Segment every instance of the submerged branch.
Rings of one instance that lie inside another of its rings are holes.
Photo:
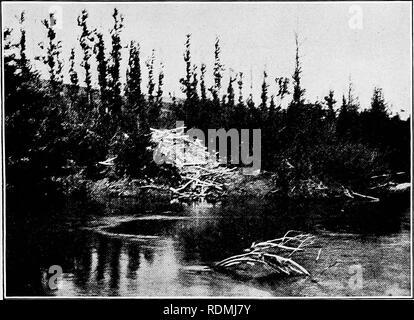
[[[246,249],[247,253],[232,256],[215,263],[213,268],[219,271],[225,271],[232,272],[237,274],[241,273],[245,274],[247,272],[252,278],[265,276],[269,276],[273,274],[300,275],[310,276],[310,273],[302,266],[290,258],[294,253],[305,250],[303,249],[314,242],[314,237],[308,234],[298,234],[294,236],[287,236],[294,231],[290,231],[283,236],[284,237],[252,244],[250,248]],[[278,249],[277,255],[271,250]],[[290,246],[284,245],[290,241]]]

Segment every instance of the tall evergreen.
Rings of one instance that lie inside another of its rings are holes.
[[[334,105],[335,105],[337,101],[334,98],[334,91],[332,90],[330,90],[328,96],[325,96],[324,99],[327,107],[328,107],[327,114],[327,118],[331,121],[335,119],[335,114]]]
[[[187,101],[190,101],[192,96],[192,73],[191,52],[191,34],[187,34],[186,37],[185,47],[185,51],[183,55],[184,60],[186,69],[185,77],[180,79],[180,83],[182,84],[182,91],[185,95]]]
[[[224,70],[224,68],[221,62],[220,57],[221,48],[220,45],[220,41],[218,37],[217,36],[215,41],[214,62],[213,72],[214,82],[214,86],[209,90],[211,91],[213,96],[213,100],[217,103],[219,100],[220,93],[221,87],[221,82],[223,77],[222,73]]]
[[[157,93],[156,97],[157,103],[161,104],[162,103],[163,89],[164,70],[164,66],[161,62],[160,67],[160,71],[158,76]]]
[[[20,70],[21,70],[23,78],[28,78],[31,71],[30,64],[26,54],[26,31],[24,27],[23,27],[25,20],[25,12],[23,11],[20,16],[19,22],[20,28],[20,39],[18,47],[19,47],[19,54],[20,58],[17,61]]]
[[[192,64],[191,55],[191,34],[186,34],[185,50],[183,56],[185,64],[186,69],[184,77],[180,79],[181,87],[182,92],[185,94],[186,98],[183,107],[184,120],[187,126],[190,127],[197,125],[197,117],[199,110],[198,95],[197,90],[198,80],[196,71],[197,67]],[[203,85],[204,83],[204,77],[203,79]]]
[[[72,104],[73,104],[77,101],[77,97],[79,93],[79,83],[78,74],[76,70],[75,69],[75,50],[76,49],[72,48],[70,53],[69,64],[69,72],[70,88],[69,93]]]
[[[130,105],[136,104],[142,100],[142,96],[141,85],[142,80],[140,60],[140,48],[139,44],[134,41],[131,41],[130,46],[126,81],[125,92],[128,101]]]
[[[115,116],[115,121],[121,110],[122,100],[121,93],[120,70],[120,65],[122,57],[121,52],[122,46],[120,37],[123,26],[123,22],[124,18],[115,7],[112,15],[114,24],[110,32],[111,36],[111,42],[112,46],[111,51],[111,61],[109,69],[109,75],[110,105],[110,111],[113,116]]]
[[[41,20],[47,31],[47,35],[48,41],[46,46],[42,41],[39,45],[41,49],[47,49],[44,55],[40,57],[44,64],[47,66],[52,89],[56,90],[58,85],[62,84],[63,80],[63,75],[62,71],[63,67],[63,62],[61,58],[62,50],[61,41],[56,40],[56,33],[54,28],[48,19]],[[51,14],[51,18],[54,16]]]
[[[261,94],[261,101],[260,108],[262,120],[265,120],[267,115],[267,110],[268,90],[269,85],[266,82],[267,77],[267,73],[265,70],[263,73],[263,80],[261,88],[262,89]]]
[[[373,95],[371,99],[371,103],[369,111],[372,114],[380,118],[386,119],[388,116],[387,107],[387,103],[386,105],[385,101],[382,88],[375,87],[373,93]]]
[[[364,135],[367,141],[372,145],[376,146],[383,147],[391,141],[386,141],[390,139],[390,127],[391,125],[389,120],[388,109],[387,102],[386,104],[384,97],[382,88],[375,87],[372,95],[370,107],[361,115],[362,121],[362,128]]]
[[[102,115],[106,112],[108,105],[108,61],[105,52],[105,45],[102,33],[96,31],[96,42],[94,47],[94,51],[97,63],[98,78],[98,82],[100,93],[100,99],[101,101],[99,113]]]
[[[90,57],[92,57],[93,43],[94,39],[93,34],[93,30],[90,30],[88,24],[87,25],[89,13],[84,9],[78,17],[77,20],[78,26],[81,27],[82,32],[79,38],[79,42],[83,52],[83,58],[81,64],[84,70],[85,75],[84,81],[86,86],[85,91],[86,89],[86,95],[88,103],[92,102],[91,101],[92,82]]]
[[[154,97],[155,98],[154,94],[156,85],[155,80],[154,68],[155,58],[155,51],[153,48],[150,58],[146,61],[146,65],[148,70],[148,80],[147,89],[148,101],[151,105],[154,101]]]
[[[160,118],[162,106],[163,104],[162,100],[163,96],[163,85],[164,73],[163,69],[164,67],[162,63],[160,65],[160,70],[158,74],[158,78],[156,91],[154,95],[153,101],[151,103],[149,107],[149,124],[154,127],[158,127],[160,122]]]
[[[295,36],[296,51],[295,60],[295,68],[294,73],[292,77],[293,81],[293,99],[292,104],[296,106],[298,106],[304,103],[304,95],[305,91],[306,90],[301,87],[301,78],[302,68],[300,60],[299,49],[299,43],[298,36],[296,33]]]
[[[231,111],[234,106],[235,102],[235,92],[233,86],[233,84],[236,80],[235,76],[233,79],[232,75],[230,75],[229,80],[229,82],[227,90],[227,103]]]
[[[233,113],[234,115],[235,107],[235,91],[233,85],[233,84],[237,79],[230,74],[229,78],[229,82],[227,88],[227,93],[224,100],[222,104],[222,125],[225,129],[226,128],[234,127],[234,122],[232,118]]]
[[[280,101],[280,105],[281,105],[283,100],[285,97],[286,96],[290,94],[289,87],[290,79],[286,77],[276,77],[275,80],[277,87],[278,90],[276,95],[279,99]]]
[[[207,98],[206,91],[205,76],[206,70],[206,66],[203,62],[201,65],[200,72],[201,70],[200,79],[200,87],[201,99],[204,103],[205,102]]]

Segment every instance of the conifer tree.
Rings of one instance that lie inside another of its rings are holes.
[[[233,86],[233,84],[236,80],[236,78],[233,78],[230,74],[229,81],[229,82],[227,90],[227,103],[230,108],[230,110],[234,107],[235,101],[235,94]]]
[[[246,112],[246,108],[243,97],[243,73],[239,71],[238,76],[237,84],[238,88],[238,100],[231,118],[233,119],[233,123],[232,127],[235,127],[239,129],[245,128],[246,124],[246,116],[247,116]]]
[[[274,99],[274,95],[271,95],[270,103],[269,108],[269,113],[268,111],[269,117],[268,115],[269,120],[273,120],[276,114],[276,105]]]
[[[292,75],[293,81],[293,102],[296,106],[297,105],[303,104],[304,100],[303,96],[304,96],[305,91],[301,86],[301,77],[302,69],[300,61],[299,50],[299,43],[298,36],[296,33],[295,35],[296,52],[295,59],[295,70],[293,76]]]
[[[190,96],[191,101],[195,102],[198,101],[198,95],[197,88],[198,84],[197,71],[197,66],[195,65],[193,65],[191,73],[192,76],[191,81],[191,98]]]
[[[337,133],[340,138],[346,140],[352,140],[355,136],[358,123],[357,118],[358,120],[358,115],[357,111],[352,104],[350,104],[343,94],[342,101],[342,105],[341,105],[337,121]]]
[[[267,111],[268,89],[269,85],[266,83],[267,75],[266,71],[264,71],[263,75],[263,79],[261,95],[261,103],[260,108],[262,120],[265,120],[267,115]]]
[[[276,77],[275,80],[278,90],[277,94],[276,95],[280,100],[280,104],[281,104],[285,96],[290,94],[288,86],[289,86],[290,79],[286,77]]]
[[[149,106],[149,112],[148,110],[149,124],[153,127],[157,127],[160,122],[160,118],[162,105],[163,85],[164,73],[163,69],[163,65],[161,62],[160,66],[160,70],[158,76],[157,90]],[[155,85],[154,83],[154,87],[155,89]]]
[[[93,36],[93,30],[90,30],[87,24],[88,18],[88,12],[84,9],[78,17],[77,20],[78,26],[81,27],[82,32],[79,38],[80,45],[82,49],[83,53],[83,58],[81,64],[85,72],[85,76],[84,80],[86,87],[85,89],[88,103],[92,102],[91,101],[92,82],[91,73],[91,68],[90,59],[92,55],[94,37]]]
[[[77,99],[78,94],[79,90],[79,82],[78,75],[75,69],[75,50],[76,49],[72,48],[70,53],[69,64],[69,77],[71,86],[70,87],[69,93],[72,104],[74,104]]]
[[[387,140],[389,140],[390,134],[390,125],[389,116],[387,110],[388,107],[383,96],[383,92],[381,88],[375,87],[372,95],[370,107],[365,111],[361,114],[362,122],[363,135],[367,142],[374,146],[383,147],[388,144]]]
[[[46,46],[41,42],[39,45],[41,49],[46,49],[46,53],[42,56],[40,58],[43,62],[48,68],[49,77],[52,89],[56,90],[58,85],[62,84],[63,80],[63,76],[62,72],[63,66],[63,62],[61,58],[61,54],[62,50],[61,41],[56,40],[56,33],[48,18],[41,21],[47,31],[48,42]],[[51,18],[53,18],[53,14],[51,14]]]
[[[187,34],[186,37],[185,47],[185,51],[183,55],[184,61],[186,66],[186,70],[185,77],[180,79],[180,83],[182,84],[182,92],[186,95],[186,99],[188,102],[191,100],[192,94],[192,73],[191,52],[191,34]]]
[[[369,112],[379,118],[388,118],[387,108],[387,104],[385,102],[383,94],[383,90],[380,88],[375,87],[374,90],[373,95],[371,99],[371,103],[370,107]]]
[[[327,116],[328,120],[334,120],[335,118],[335,114],[334,105],[336,104],[336,100],[334,98],[334,91],[332,90],[330,90],[328,96],[325,96],[324,99],[328,108],[327,112]]]
[[[23,27],[25,20],[25,12],[23,11],[20,16],[19,22],[20,28],[19,53],[20,57],[17,61],[18,66],[21,71],[21,76],[25,79],[29,78],[29,75],[31,71],[30,65],[26,55],[26,31],[24,27]]]
[[[186,72],[184,77],[180,79],[181,87],[182,92],[185,94],[186,98],[183,108],[184,119],[186,124],[190,127],[196,125],[199,110],[197,89],[198,81],[196,70],[197,69],[196,65],[193,65],[191,59],[191,34],[186,34],[185,50],[183,56],[186,68]],[[203,79],[203,86],[204,84],[204,77]]]
[[[157,103],[161,104],[162,102],[163,88],[164,71],[164,66],[161,62],[160,69],[160,71],[158,76],[158,80],[157,95],[156,97]]]
[[[246,103],[249,116],[248,118],[249,128],[254,128],[257,124],[257,110],[254,102],[252,93],[250,93]]]
[[[353,112],[358,112],[359,106],[359,101],[358,97],[355,96],[355,92],[354,85],[350,77],[348,87],[348,94],[347,107],[348,111]]]
[[[233,127],[234,122],[232,118],[233,113],[234,115],[235,107],[235,92],[233,87],[233,83],[236,81],[236,77],[233,77],[230,73],[229,80],[229,81],[227,89],[227,100],[225,104],[223,104],[224,109],[223,112],[224,119],[223,120],[223,124],[225,128]]]
[[[98,79],[98,83],[100,91],[101,104],[99,112],[102,116],[106,111],[108,100],[108,61],[106,57],[105,50],[105,45],[102,33],[96,31],[96,42],[94,47],[94,51],[97,63]]]
[[[156,84],[155,83],[154,67],[155,59],[155,51],[153,48],[151,56],[146,62],[146,64],[148,71],[148,82],[147,86],[148,92],[147,90],[149,104],[152,104],[154,101],[154,93]]]
[[[121,93],[120,70],[120,65],[122,57],[121,54],[121,50],[122,48],[120,35],[123,27],[123,22],[124,18],[119,12],[117,8],[114,8],[114,11],[112,15],[114,23],[113,27],[111,30],[111,37],[112,47],[110,57],[111,55],[111,62],[109,70],[110,80],[109,84],[110,94],[110,108],[111,114],[116,116],[114,120],[116,120],[116,117],[120,114],[122,102]]]
[[[214,63],[213,73],[214,81],[214,86],[209,90],[211,91],[213,96],[213,100],[217,103],[219,100],[221,86],[221,82],[223,77],[222,73],[224,70],[224,68],[221,62],[220,57],[221,48],[220,47],[220,41],[218,37],[217,36],[215,41],[215,45],[214,58],[215,56]]]
[[[136,104],[142,101],[142,95],[141,86],[142,78],[141,74],[140,57],[140,48],[139,44],[134,41],[131,41],[130,46],[128,65],[126,81],[125,93],[128,101],[130,105]]]
[[[238,100],[238,104],[244,103],[243,102],[243,72],[239,72],[239,80],[237,81],[239,92]]]
[[[200,86],[201,98],[202,102],[205,102],[207,98],[206,93],[205,76],[206,70],[206,66],[203,62],[201,65],[200,72],[201,70],[200,81]]]

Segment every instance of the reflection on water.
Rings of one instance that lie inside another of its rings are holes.
[[[33,295],[82,296],[107,295],[132,296],[313,296],[410,295],[410,245],[409,210],[384,203],[355,205],[331,203],[286,203],[270,204],[250,203],[226,205],[213,207],[201,206],[189,207],[180,212],[147,211],[142,205],[131,200],[113,200],[103,204],[79,203],[69,203],[63,208],[32,214],[17,209],[8,211],[7,230],[7,295],[12,296]],[[305,278],[272,279],[249,281],[236,279],[216,272],[198,271],[200,266],[205,266],[241,251],[254,241],[270,239],[283,235],[288,230],[299,230],[315,234],[319,241],[297,260],[313,274],[316,281]],[[62,265],[63,275],[56,290],[50,290],[48,284],[49,277],[48,270],[51,265]],[[363,271],[363,287],[357,289],[350,287],[350,266],[360,266]],[[316,262],[318,250],[322,249],[320,257]]]

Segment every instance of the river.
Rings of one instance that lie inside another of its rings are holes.
[[[8,296],[118,296],[141,297],[223,296],[228,297],[284,297],[409,296],[411,288],[410,253],[410,211],[407,205],[397,205],[393,203],[378,203],[298,202],[268,203],[260,201],[215,205],[201,204],[187,206],[180,210],[159,206],[150,206],[131,199],[114,199],[101,202],[66,201],[65,205],[40,210],[24,205],[8,210],[6,241],[6,291]],[[309,270],[314,279],[297,277],[254,280],[239,279],[213,271],[202,271],[203,267],[234,254],[240,253],[254,241],[272,239],[282,236],[288,229],[312,233],[317,241],[298,257],[298,261]],[[63,273],[57,280],[57,288],[50,288],[51,266],[60,266]]]

